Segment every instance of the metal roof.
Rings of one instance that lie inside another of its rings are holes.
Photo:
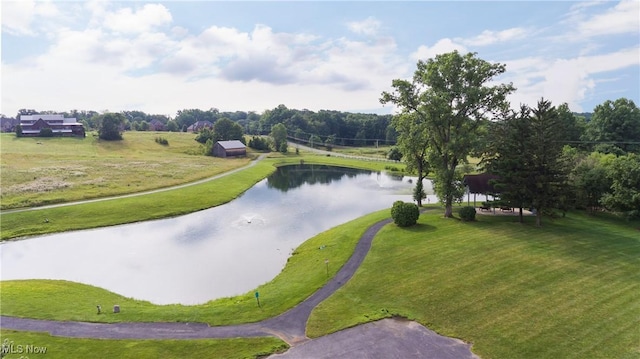
[[[232,149],[243,149],[247,147],[240,141],[238,140],[231,140],[229,141],[218,141],[217,143],[225,149],[229,150]]]

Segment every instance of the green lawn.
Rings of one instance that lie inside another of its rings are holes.
[[[253,322],[272,317],[293,307],[326,283],[338,270],[350,256],[359,238],[370,225],[389,216],[389,210],[384,210],[333,228],[318,235],[300,245],[289,259],[283,271],[273,280],[257,288],[260,294],[261,308],[257,307],[253,289],[241,296],[220,299],[201,305],[192,306],[178,305],[155,305],[148,302],[127,298],[100,288],[66,281],[40,280],[30,280],[0,281],[1,304],[0,313],[13,316],[46,319],[68,320],[98,322],[156,321],[175,322],[204,322],[214,325],[222,325],[247,322]],[[108,308],[116,304],[120,305],[122,313],[114,314],[107,311],[99,316],[96,312],[96,305]],[[330,260],[328,277],[324,262],[325,258]]]
[[[229,202],[243,193],[256,183],[275,171],[276,166],[304,163],[311,164],[324,164],[384,171],[384,164],[380,163],[313,155],[290,156],[274,155],[274,158],[266,159],[254,166],[229,176],[205,183],[158,193],[127,198],[31,211],[7,213],[1,213],[0,241],[18,237],[98,227],[149,220],[181,215],[212,207]]]
[[[547,222],[543,228],[534,228],[532,219],[523,225],[514,222],[514,218],[480,216],[476,223],[468,223],[442,218],[440,212],[421,215],[419,226],[409,229],[386,226],[376,238],[371,252],[352,280],[337,293],[314,310],[308,325],[308,335],[317,336],[385,316],[397,315],[414,319],[444,335],[460,338],[473,344],[473,351],[483,358],[640,358],[640,223],[628,223],[573,213],[562,219]]]
[[[5,209],[35,206],[111,196],[120,194],[133,193],[185,183],[208,177],[248,164],[250,158],[232,159],[222,159],[201,155],[201,145],[194,140],[196,135],[189,133],[153,132],[125,132],[123,141],[102,141],[90,135],[85,138],[56,137],[50,138],[29,137],[17,138],[12,134],[0,134],[0,171],[1,201],[0,208]],[[162,146],[154,141],[160,135],[169,141],[169,146]]]
[[[289,347],[285,343],[275,338],[227,339],[215,340],[211,339],[183,340],[112,340],[84,339],[53,337],[47,334],[6,330],[0,330],[2,340],[13,344],[14,354],[8,355],[6,359],[15,358],[79,359],[98,358],[119,358],[123,359],[134,358],[209,358],[213,357],[233,359],[260,358],[266,355],[285,351]],[[39,354],[28,353],[35,351],[34,347],[38,347]]]
[[[523,225],[515,222],[515,217],[480,216],[476,223],[463,223],[455,219],[444,219],[439,209],[421,215],[419,225],[408,230],[386,225],[376,238],[371,251],[352,280],[312,312],[307,331],[308,336],[319,336],[361,323],[393,315],[411,318],[444,335],[460,338],[473,344],[473,351],[483,358],[637,358],[640,354],[640,223],[573,213],[564,218],[546,222],[543,228],[535,228],[532,217]],[[148,303],[131,301],[100,289],[62,281],[1,281],[2,314],[41,318],[105,321],[137,320],[202,321],[219,324],[256,321],[282,312],[307,296],[326,281],[322,259],[328,256],[335,265],[329,267],[332,273],[346,260],[358,238],[369,225],[388,215],[388,211],[381,211],[327,231],[300,246],[283,271],[276,279],[258,288],[265,303],[262,311],[257,308],[251,291],[246,295],[214,301],[201,306],[156,306]],[[94,311],[97,302],[122,305],[123,313],[97,316]]]

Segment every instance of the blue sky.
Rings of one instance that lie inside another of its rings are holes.
[[[560,2],[483,1],[271,2],[172,1],[168,2],[54,1],[2,1],[0,10],[2,18],[1,113],[12,117],[21,108],[64,111],[75,109],[103,111],[140,110],[148,113],[175,116],[177,110],[190,108],[252,111],[261,112],[281,104],[298,109],[388,113],[394,108],[379,104],[380,92],[389,90],[394,78],[411,78],[417,61],[450,51],[476,52],[481,59],[507,64],[507,71],[495,81],[513,83],[517,90],[510,98],[513,108],[522,103],[533,105],[543,96],[556,104],[567,103],[574,112],[590,111],[603,101],[626,97],[640,105],[640,1]]]

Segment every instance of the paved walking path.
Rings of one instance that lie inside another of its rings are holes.
[[[28,319],[4,316],[0,317],[1,328],[34,331],[45,331],[57,336],[84,338],[98,338],[121,339],[129,338],[142,339],[167,339],[222,338],[268,336],[277,336],[292,345],[307,340],[305,333],[306,323],[313,308],[333,293],[351,278],[364,259],[370,248],[375,234],[391,220],[387,219],[379,222],[370,227],[361,238],[356,246],[353,254],[333,278],[327,284],[297,306],[278,316],[256,323],[238,325],[211,327],[207,324],[197,323],[120,323],[114,324],[79,322],[66,322],[46,320]]]
[[[6,329],[47,332],[54,336],[81,338],[120,339],[186,339],[256,337],[277,336],[294,348],[285,354],[284,358],[308,358],[312,357],[327,358],[341,357],[356,358],[373,358],[384,352],[393,357],[428,357],[444,359],[451,358],[476,358],[470,351],[469,346],[458,340],[441,336],[414,322],[409,325],[399,326],[397,321],[391,320],[370,323],[313,340],[306,337],[306,324],[313,309],[346,283],[354,274],[365,258],[378,231],[392,220],[388,219],[374,224],[366,231],[357,244],[353,254],[333,278],[323,287],[295,307],[280,315],[260,322],[237,325],[212,327],[204,323],[118,323],[114,324],[42,320],[0,316],[0,327]]]
[[[124,198],[135,197],[178,189],[196,185],[212,181],[235,173],[251,167],[255,165],[260,161],[266,157],[266,154],[261,154],[257,159],[244,166],[210,177],[195,181],[178,185],[167,187],[146,191],[120,195],[84,200],[68,202],[56,204],[25,208],[2,210],[1,213],[13,213],[30,211],[34,211],[53,208],[96,202],[105,201]]]

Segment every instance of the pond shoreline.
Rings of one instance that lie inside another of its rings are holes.
[[[303,155],[270,158],[266,154],[260,161],[256,161],[229,176],[222,174],[211,180],[204,180],[182,185],[178,188],[166,188],[157,193],[140,193],[117,197],[113,200],[97,199],[89,203],[80,203],[72,202],[51,207],[5,211],[0,211],[0,219],[2,223],[0,230],[0,241],[25,239],[31,236],[75,230],[94,228],[173,217],[214,207],[229,202],[275,171],[278,166],[298,164],[302,161],[309,164],[322,164],[375,171],[384,171],[384,164],[382,163],[340,158],[332,156]],[[218,190],[224,188],[224,192]]]

